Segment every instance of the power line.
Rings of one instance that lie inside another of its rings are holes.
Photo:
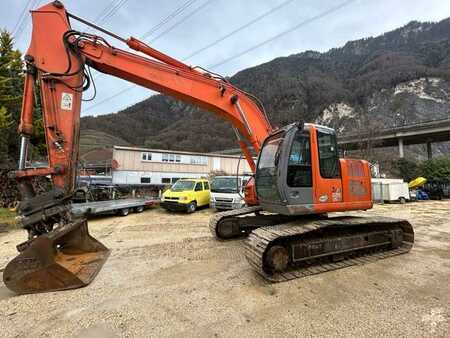
[[[109,3],[103,10],[93,21],[98,25],[103,25],[117,13],[129,0],[113,0],[109,2]],[[94,29],[89,27],[88,31],[93,31]]]
[[[113,6],[120,0],[113,0],[108,2],[111,2],[103,9],[101,13],[97,15],[97,16],[94,20],[94,22],[99,22],[102,17],[106,15],[106,14],[111,8]],[[112,2],[112,6],[111,4]]]
[[[37,4],[35,3],[34,2],[30,8],[31,11],[33,8],[37,8],[41,7],[42,4],[43,6],[43,2],[47,1],[45,0],[41,0],[37,1]],[[27,29],[31,22],[31,20],[27,20],[25,21],[26,23],[23,29],[21,30],[25,31],[25,29]],[[19,36],[23,33],[21,32],[20,32]]]
[[[298,29],[303,26],[320,19],[330,14],[339,10],[344,7],[358,0],[348,0],[344,2],[321,13],[305,20],[294,26],[280,33],[249,48],[218,63],[206,68],[212,69],[216,68],[233,60],[256,49],[277,39],[293,31]]]
[[[18,19],[12,30],[12,33],[14,36],[15,32],[19,26],[20,23],[22,22],[27,10],[28,9],[30,5],[33,0],[29,0],[24,7],[21,13],[20,14]]]
[[[208,0],[200,6],[198,7],[190,13],[185,16],[180,20],[159,34],[155,37],[150,40],[150,43],[153,43],[164,35],[168,33],[194,15],[198,13],[197,12],[201,10],[208,5],[213,1],[217,1],[215,0]]]
[[[129,0],[119,0],[115,5],[111,6],[110,10],[101,19],[98,23],[98,25],[103,25],[119,11]]]
[[[154,41],[173,29],[180,24],[185,21],[190,17],[197,13],[213,0],[207,0],[204,4],[198,7],[198,8],[187,15],[182,19],[155,37],[152,41]],[[113,95],[98,102],[83,110],[83,113],[87,112],[100,105],[111,100],[112,99],[125,93],[136,87],[136,85],[132,85],[127,87],[118,92]],[[169,17],[174,18],[173,14],[178,12],[182,8],[187,8],[187,4],[188,5],[194,4],[193,3],[198,0],[191,0],[186,2],[165,18],[158,24],[153,27],[160,26],[161,23],[171,21],[166,19]],[[100,74],[95,78],[98,79],[106,74]],[[141,39],[149,32],[154,28],[152,28],[139,39]]]
[[[254,19],[218,39],[199,50],[193,53],[189,56],[183,59],[184,61],[194,56],[218,43],[235,34],[239,31],[245,28],[262,19],[272,13],[280,9],[294,0],[288,0],[273,8]],[[207,0],[205,3],[170,27],[155,37],[149,42],[153,42],[152,43],[173,29],[177,26],[182,23],[202,9],[207,5],[213,0]],[[127,92],[135,87],[137,85],[132,85],[107,98],[96,103],[84,110],[86,112],[104,103],[109,101],[114,98]],[[104,74],[97,76],[97,79],[104,75]]]
[[[272,9],[271,9],[257,17],[251,20],[245,24],[241,26],[219,38],[207,45],[199,49],[182,59],[182,61],[184,61],[191,58],[196,55],[206,50],[228,38],[257,22],[278,10],[279,10],[285,6],[293,1],[294,0],[287,0]]]
[[[287,0],[282,3],[259,16],[236,29],[200,49],[196,51],[190,55],[182,59],[182,61],[189,59],[194,56],[230,37],[243,29],[244,29],[276,11],[280,9],[288,4],[294,0]],[[164,35],[172,30],[185,21],[208,5],[212,0],[208,0],[193,11],[171,26],[152,39],[151,38],[150,43],[153,43]],[[105,74],[96,76],[95,81],[104,75]]]
[[[82,112],[84,113],[100,105],[111,100],[112,99],[125,93],[136,87],[136,86],[137,85],[133,84],[129,86],[116,93],[113,95],[98,102],[97,102],[86,109]]]
[[[18,22],[18,23],[13,31],[14,31],[13,35],[16,40],[20,37],[24,30],[27,26],[28,22],[28,15],[26,15],[27,9],[29,10],[35,7],[37,3],[40,0],[29,0],[23,11],[22,10],[21,16]]]
[[[146,39],[153,34],[168,22],[180,14],[190,6],[196,2],[198,0],[188,0],[182,5],[162,20],[161,22],[154,26],[152,28],[142,35],[141,40]]]
[[[153,42],[157,40],[161,37],[169,32],[192,16],[205,7],[212,1],[216,1],[214,0],[207,0],[204,4],[200,6],[193,11],[171,26],[162,32],[149,42]],[[175,13],[180,10],[182,6],[178,8],[167,17],[160,22],[147,32],[142,35],[139,39],[142,40],[144,39],[146,34],[151,31],[154,27],[160,26],[163,21],[168,22],[166,19],[170,16],[171,16]],[[104,74],[99,74],[94,77],[94,80],[97,80],[106,75]],[[130,50],[129,46],[127,49]],[[196,1],[198,0],[193,0]]]
[[[293,31],[298,29],[303,26],[320,19],[332,13],[337,11],[342,8],[358,0],[348,0],[323,12],[319,14],[307,19],[288,29],[284,31],[279,33],[274,36],[259,43],[241,52],[207,68],[211,69],[216,68],[224,64],[258,48],[279,38]],[[84,112],[87,112],[95,107],[108,101],[127,92],[137,86],[136,85],[132,85],[101,101],[87,108]],[[189,58],[189,57],[182,60]]]

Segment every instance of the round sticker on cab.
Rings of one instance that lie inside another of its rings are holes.
[[[327,202],[328,200],[328,195],[322,195],[319,197],[319,201],[322,202]]]

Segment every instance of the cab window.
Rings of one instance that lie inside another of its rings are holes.
[[[209,186],[209,182],[204,182],[204,188],[205,190],[209,190],[210,189]]]
[[[202,191],[203,189],[202,183],[200,182],[198,182],[195,187],[195,191]]]
[[[288,186],[293,187],[312,187],[312,177],[311,160],[310,145],[309,134],[301,131],[299,131],[295,136],[291,148],[288,161],[287,182]]]
[[[282,200],[278,189],[277,178],[278,180],[277,170],[276,170],[281,152],[281,148],[285,135],[284,131],[269,137],[264,143],[259,155],[258,164],[258,169],[255,176],[257,194],[260,199],[276,202]]]
[[[270,138],[266,143],[262,149],[260,155],[258,166],[259,169],[274,168],[277,166],[277,156],[279,153],[279,149],[281,144],[283,140],[284,135],[277,135]]]
[[[318,142],[320,173],[323,178],[336,178],[340,177],[339,159],[337,146],[336,135],[333,133],[328,133],[317,131],[317,136]]]

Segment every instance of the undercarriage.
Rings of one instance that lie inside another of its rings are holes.
[[[250,207],[248,208],[219,213],[210,220],[210,230],[217,239],[222,240],[248,236],[245,242],[245,255],[251,266],[263,277],[272,282],[279,282],[307,276],[355,265],[360,265],[397,255],[409,252],[414,242],[414,231],[409,222],[405,220],[383,217],[327,217],[323,215],[299,216],[286,216],[274,214],[263,213],[261,207]]]

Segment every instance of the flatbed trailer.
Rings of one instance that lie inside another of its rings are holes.
[[[73,203],[72,206],[73,213],[76,215],[84,215],[86,216],[102,214],[111,214],[115,213],[121,216],[126,216],[132,211],[138,213],[143,212],[145,208],[156,204],[160,202],[158,200],[144,199],[136,199],[130,198],[128,199],[122,199],[102,201],[89,202],[81,203]]]

